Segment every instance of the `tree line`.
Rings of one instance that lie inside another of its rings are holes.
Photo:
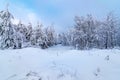
[[[5,10],[0,11],[0,49],[6,49],[10,48],[14,49],[18,49],[26,47],[39,47],[43,49],[50,47],[54,45],[61,44],[65,46],[72,46],[76,49],[82,49],[80,50],[87,49],[95,48],[104,49],[109,49],[113,48],[118,47],[120,46],[120,27],[118,18],[112,13],[109,13],[106,17],[106,19],[102,21],[94,19],[92,15],[88,15],[85,17],[83,17],[75,16],[74,20],[74,24],[73,27],[66,32],[58,34],[55,31],[52,25],[48,27],[43,27],[43,24],[38,23],[34,29],[32,25],[30,22],[27,26],[25,25],[20,21],[19,24],[16,25],[12,23],[11,19],[13,19],[14,18],[12,14],[7,9]]]
[[[71,29],[67,32],[65,33],[61,33],[63,34],[59,35],[61,38],[61,44],[64,45],[74,46],[74,48],[79,49],[89,49],[94,48],[105,49],[109,49],[113,48],[118,47],[120,46],[120,27],[119,20],[112,12],[110,13],[106,16],[106,19],[102,21],[96,20],[91,16],[93,15],[88,15],[85,17],[83,17],[75,16],[74,22],[75,22],[72,29]]]
[[[30,22],[27,26],[21,23],[21,21],[18,23],[20,24],[14,25],[11,20],[14,18],[12,14],[7,10],[9,9],[1,11],[0,12],[0,48],[3,49],[11,48],[14,49],[19,49],[23,47],[31,47],[29,46],[41,47],[43,49],[47,48],[56,44],[55,41],[56,43],[55,36],[56,38],[55,32],[52,26],[47,27],[43,29],[43,27],[42,29],[43,25],[38,23],[34,29],[33,28],[31,23]]]

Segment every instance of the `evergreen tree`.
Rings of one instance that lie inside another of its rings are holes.
[[[9,47],[14,48],[15,47],[14,34],[15,31],[12,23],[11,24],[11,19],[13,19],[13,18],[12,14],[8,11],[8,9],[1,11],[0,14],[0,28],[1,26],[0,31],[1,29],[0,34],[1,36],[0,41],[0,45],[2,49],[7,48],[11,48]]]

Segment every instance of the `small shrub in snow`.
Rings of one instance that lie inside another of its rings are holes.
[[[105,58],[106,61],[107,59],[107,62],[110,58],[108,54]]]
[[[95,72],[94,73],[95,76],[98,76],[100,73],[100,68],[97,68]]]

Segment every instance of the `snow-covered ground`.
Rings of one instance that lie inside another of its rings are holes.
[[[59,46],[55,46],[48,49],[43,50],[39,48],[27,48],[15,50],[0,50],[0,80],[120,80],[120,50],[116,49],[108,50],[99,50],[97,49],[81,51],[79,50],[75,50],[70,47],[65,47],[58,45]]]

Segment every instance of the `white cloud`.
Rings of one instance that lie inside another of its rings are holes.
[[[12,14],[13,15],[15,19],[11,21],[15,24],[18,24],[20,19],[20,22],[21,20],[23,24],[28,25],[29,22],[33,24],[34,25],[36,25],[38,23],[36,22],[41,20],[39,16],[36,14],[38,13],[36,13],[32,10],[29,8],[25,7],[25,5],[20,4],[16,4],[10,3],[10,5],[9,9]]]
[[[35,13],[31,12],[32,13],[28,13],[27,16],[28,21],[33,24],[33,25],[37,23],[38,19],[37,15]]]
[[[7,2],[10,2],[10,6],[9,7],[10,11],[14,16],[16,19],[13,21],[16,25],[18,22],[18,20],[21,20],[26,26],[30,22],[35,26],[39,20],[41,24],[42,23],[46,26],[50,25],[51,23],[55,23],[55,27],[59,28],[57,29],[60,30],[64,29],[65,31],[66,27],[72,26],[74,21],[73,20],[73,19],[75,15],[84,16],[87,14],[91,14],[95,16],[100,17],[101,20],[101,17],[110,11],[115,9],[115,10],[117,9],[119,13],[119,0],[115,0],[111,1],[107,0],[39,0],[29,1],[34,3],[32,3],[32,4],[26,1],[8,0],[0,0],[0,9],[4,9]],[[33,6],[30,6],[31,5]]]

